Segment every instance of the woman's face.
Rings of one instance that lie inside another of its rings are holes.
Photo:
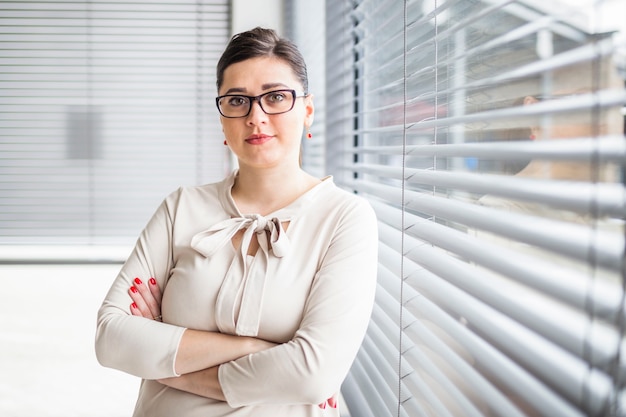
[[[292,111],[280,114],[268,115],[261,108],[256,100],[252,102],[250,113],[246,117],[234,118],[220,117],[222,126],[228,145],[238,158],[240,167],[268,168],[287,164],[299,167],[300,143],[304,126],[310,126],[313,120],[314,109],[311,96],[296,98]],[[264,93],[284,89],[295,90],[298,95],[303,93],[301,84],[288,64],[278,58],[266,57],[257,57],[233,64],[227,67],[224,72],[223,83],[219,90],[219,95],[238,94],[254,97]]]

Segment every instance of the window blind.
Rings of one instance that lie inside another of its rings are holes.
[[[212,101],[215,94],[215,64],[229,37],[229,3],[224,0],[172,1],[73,1],[69,2],[5,1],[0,3],[0,183],[0,244],[11,245],[57,244],[131,245],[156,207],[165,196],[178,187],[216,180],[223,177],[227,162],[219,120]]]
[[[369,199],[378,216],[380,239],[378,291],[369,330],[342,392],[353,416],[626,416],[624,400],[624,274],[626,194],[623,175],[626,158],[623,38],[596,26],[607,13],[600,1],[573,6],[566,2],[478,0],[414,1],[352,0],[326,3],[327,84],[326,123],[328,169],[342,186]]]
[[[326,155],[325,146],[326,91],[325,76],[326,65],[325,20],[325,7],[324,2],[304,2],[293,0],[285,2],[286,32],[285,36],[293,41],[297,45],[303,56],[306,63],[309,83],[309,89],[308,93],[313,95],[315,108],[314,120],[310,130],[313,138],[302,140],[302,166],[307,172],[320,178],[326,175],[325,164]]]

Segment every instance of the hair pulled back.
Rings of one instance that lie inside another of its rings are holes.
[[[308,82],[306,65],[302,56],[297,47],[292,42],[287,39],[279,37],[274,30],[257,27],[251,30],[234,35],[231,39],[217,64],[217,84],[218,92],[222,85],[225,69],[231,65],[251,58],[264,57],[275,57],[280,59],[289,65],[302,85],[304,93],[308,93]]]

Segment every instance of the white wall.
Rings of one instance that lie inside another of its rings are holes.
[[[234,34],[259,26],[274,29],[280,34],[284,34],[283,0],[265,0],[261,1],[255,0],[232,0],[231,7],[232,7],[231,26]]]

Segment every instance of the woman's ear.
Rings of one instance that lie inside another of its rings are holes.
[[[314,95],[310,94],[305,97],[305,118],[304,122],[305,126],[309,127],[312,126],[314,119],[314,114],[315,112],[313,100],[313,96]]]

